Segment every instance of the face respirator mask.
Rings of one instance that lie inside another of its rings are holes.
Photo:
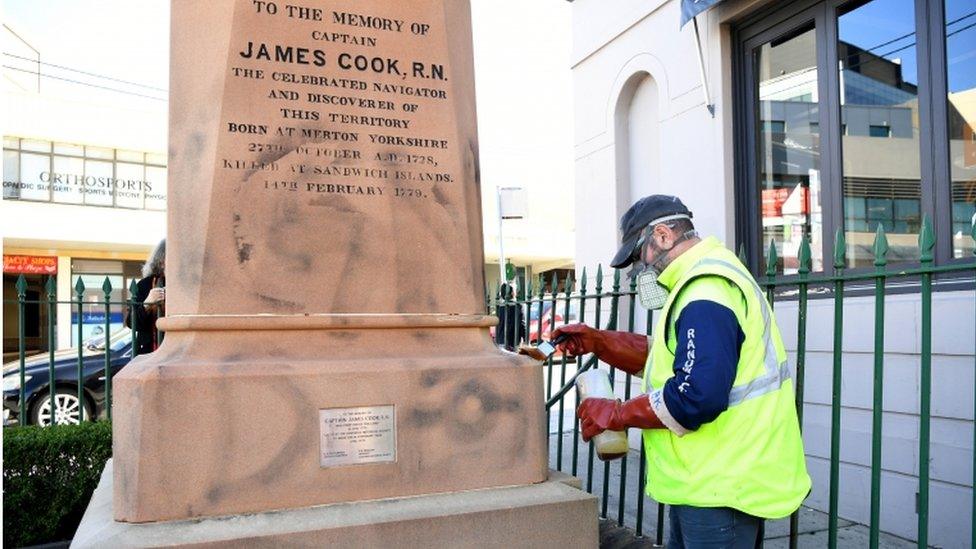
[[[638,299],[642,307],[648,310],[657,310],[663,308],[668,299],[669,291],[658,282],[658,277],[663,268],[660,264],[671,250],[662,250],[647,263],[643,262],[647,252],[646,247],[651,243],[651,233],[654,227],[667,221],[678,219],[690,219],[685,215],[679,214],[658,219],[649,223],[642,233],[641,237],[635,245],[635,253],[639,254],[638,263],[639,272],[636,277]],[[672,247],[683,241],[697,236],[697,231],[692,230],[685,233],[675,241]]]
[[[642,307],[648,310],[657,310],[663,308],[668,299],[669,293],[665,287],[659,284],[657,280],[658,274],[653,268],[647,267],[637,275],[637,289],[639,301]]]

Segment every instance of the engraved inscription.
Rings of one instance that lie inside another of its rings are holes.
[[[250,0],[249,15],[290,30],[287,40],[276,34],[235,37],[234,58],[228,70],[233,80],[246,85],[258,107],[250,115],[226,121],[223,131],[235,137],[235,157],[220,158],[220,168],[244,174],[243,189],[267,192],[288,191],[305,198],[307,204],[319,204],[321,194],[355,195],[365,200],[389,200],[402,204],[431,199],[433,186],[457,183],[457,175],[445,166],[458,154],[448,126],[435,127],[430,120],[451,118],[449,65],[436,48],[426,47],[434,32],[430,23],[377,13],[366,13],[274,1]],[[404,43],[419,44],[420,58],[399,54]]]

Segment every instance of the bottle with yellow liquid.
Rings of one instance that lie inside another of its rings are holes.
[[[607,372],[597,369],[590,369],[578,376],[576,380],[576,386],[581,402],[588,398],[602,398],[615,399]],[[626,455],[629,449],[626,431],[611,431],[607,430],[592,439],[598,457],[604,461],[616,459]]]

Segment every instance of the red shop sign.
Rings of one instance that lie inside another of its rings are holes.
[[[42,274],[53,275],[57,273],[57,257],[39,256],[3,255],[3,272],[10,274]]]

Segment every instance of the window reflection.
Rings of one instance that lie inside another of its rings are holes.
[[[976,0],[947,0],[945,4],[946,24],[946,48],[948,100],[948,119],[952,206],[951,211],[953,239],[953,257],[972,257],[974,245],[971,235],[972,226],[976,221]]]
[[[820,180],[820,154],[818,88],[815,32],[811,25],[760,46],[756,51],[759,115],[759,183],[762,206],[762,229],[760,249],[766,250],[770,241],[775,241],[780,261],[777,269],[786,274],[797,273],[799,248],[803,235],[810,237],[814,270],[822,270],[822,219],[819,196]]]
[[[878,225],[883,225],[890,247],[888,255],[889,263],[918,261],[917,237],[921,221],[920,153],[915,21],[913,0],[876,0],[869,2],[858,2],[838,14],[838,49],[841,121],[845,129],[842,139],[844,215],[848,267],[867,267],[873,264],[873,242]]]

